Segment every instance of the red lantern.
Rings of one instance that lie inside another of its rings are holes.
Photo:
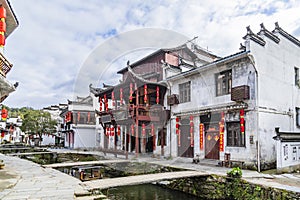
[[[1,4],[0,9],[0,18],[6,18],[6,10]]]
[[[1,116],[3,121],[7,121],[6,120],[8,116],[8,112],[4,107],[1,112]]]
[[[160,101],[159,97],[160,99],[159,94],[159,86],[157,86],[156,89],[156,103],[159,104],[159,99]]]

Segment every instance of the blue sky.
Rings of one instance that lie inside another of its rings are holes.
[[[263,22],[268,30],[274,30],[274,23],[278,21],[280,26],[285,30],[300,39],[300,3],[296,0],[285,1],[273,0],[237,0],[225,1],[213,0],[209,1],[187,0],[146,1],[88,0],[83,1],[75,0],[28,0],[24,1],[16,0],[10,0],[12,6],[19,21],[20,25],[7,39],[7,44],[5,48],[5,56],[15,65],[6,78],[13,83],[17,80],[20,84],[16,91],[5,100],[3,104],[13,107],[19,107],[28,106],[36,108],[41,108],[60,103],[66,103],[68,99],[74,99],[74,90],[78,77],[87,72],[89,78],[83,79],[80,83],[81,90],[78,95],[84,96],[89,94],[88,85],[92,82],[94,86],[104,82],[117,83],[120,77],[116,76],[116,72],[125,67],[128,59],[134,62],[137,57],[149,52],[149,47],[128,50],[123,43],[108,45],[106,54],[102,55],[106,60],[90,60],[91,55],[100,47],[104,47],[113,37],[117,37],[129,31],[139,30],[143,28],[165,29],[177,32],[191,39],[198,35],[197,44],[220,56],[225,56],[237,52],[243,37],[246,33],[246,26],[250,25],[254,33],[259,31],[259,24]],[[143,41],[136,41],[134,36],[127,40],[126,45],[138,42],[144,45]],[[120,51],[120,56],[113,51],[123,45],[127,52]],[[84,71],[86,65],[105,70],[95,72],[89,68]],[[178,40],[178,46],[182,42]]]

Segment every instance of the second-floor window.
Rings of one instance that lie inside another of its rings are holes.
[[[216,95],[219,96],[229,94],[231,93],[232,81],[232,70],[228,70],[221,72],[217,74],[216,75]]]
[[[189,102],[191,101],[191,82],[190,81],[180,84],[179,85],[179,101],[180,103]]]

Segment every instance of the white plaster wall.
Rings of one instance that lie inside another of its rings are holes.
[[[277,168],[282,168],[295,165],[299,165],[300,163],[300,142],[284,142],[276,141],[279,142],[279,148],[277,152],[279,155],[279,160],[282,162],[277,162]]]
[[[75,131],[74,136],[74,148],[93,148],[98,146],[97,142],[97,133],[96,133],[94,128],[87,128],[89,127],[83,128],[77,127],[76,129],[72,129]]]
[[[285,38],[279,35],[280,39],[279,45],[269,39],[265,37],[266,43],[265,48],[253,42],[250,42],[250,53],[254,55],[254,59],[258,73],[258,77],[259,107],[283,113],[294,111],[295,106],[300,106],[300,89],[295,86],[294,73],[294,67],[300,67],[300,54],[299,47],[289,41]],[[288,131],[294,131],[296,126],[288,126],[286,127],[281,127]],[[285,118],[285,120],[289,120],[289,118]]]

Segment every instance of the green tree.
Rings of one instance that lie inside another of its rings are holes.
[[[55,133],[56,131],[56,127],[57,123],[56,121],[51,119],[51,117],[50,113],[42,111],[43,110],[35,110],[31,108],[27,108],[25,109],[21,108],[23,109],[21,113],[22,119],[22,126],[20,127],[22,131],[26,133],[31,135],[38,134],[40,140],[39,140],[41,143],[42,139],[42,134],[48,134]]]

